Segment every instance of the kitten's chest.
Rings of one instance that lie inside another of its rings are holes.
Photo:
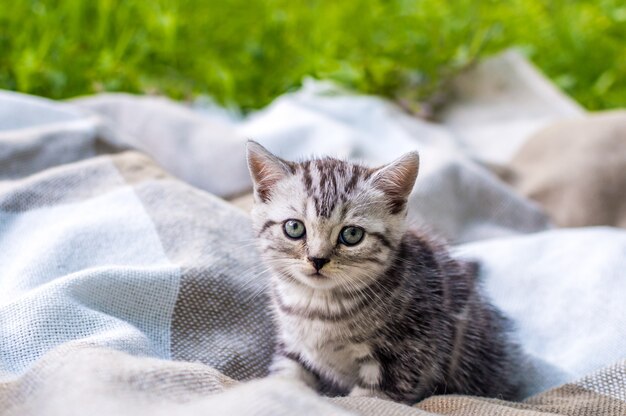
[[[283,321],[282,330],[282,337],[286,345],[291,349],[297,352],[307,363],[321,374],[344,387],[350,387],[356,380],[358,372],[358,359],[365,353],[363,345],[350,342],[340,335],[346,329],[337,324],[313,320],[309,321],[298,320],[290,323],[288,319]]]
[[[317,370],[320,374],[344,387],[350,387],[355,383],[359,370],[358,360],[371,353],[371,349],[362,343],[354,343],[353,339],[363,339],[372,340],[382,324],[379,316],[374,313],[378,310],[371,307],[359,307],[359,299],[340,297],[327,292],[306,291],[299,287],[286,286],[278,288],[273,299],[274,312],[280,327],[280,338],[290,352],[296,353],[311,367]]]

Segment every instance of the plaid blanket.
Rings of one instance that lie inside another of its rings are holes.
[[[484,197],[483,211],[460,215],[449,211],[450,222],[475,225],[448,228],[466,236],[500,236],[506,227],[508,236],[456,246],[455,255],[479,259],[483,264],[484,288],[491,298],[515,321],[520,342],[529,359],[523,371],[529,397],[520,403],[464,396],[434,396],[412,407],[372,398],[325,398],[299,384],[265,376],[271,353],[273,327],[264,290],[268,276],[261,273],[247,214],[216,196],[180,180],[184,159],[168,167],[177,179],[139,150],[141,140],[101,117],[86,113],[77,106],[54,103],[4,92],[0,96],[0,415],[111,415],[208,414],[449,415],[626,415],[626,305],[622,300],[626,289],[626,231],[608,228],[553,230],[524,235],[547,227],[532,204],[515,195],[502,204],[505,187]],[[483,189],[492,179],[477,165],[455,159],[456,169],[437,169],[430,175],[432,186],[442,179]],[[242,185],[235,176],[216,181],[214,165],[205,166],[213,177],[195,186],[218,187],[232,179],[230,190]],[[188,113],[177,127],[203,121]],[[160,161],[174,157],[164,152],[151,155]],[[428,219],[430,207],[422,205],[418,213]],[[438,221],[445,225],[445,213],[438,213]],[[481,233],[470,232],[478,223]]]

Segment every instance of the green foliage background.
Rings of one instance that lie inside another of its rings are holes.
[[[622,0],[518,0],[502,1],[480,0],[332,0],[155,0],[151,1],[111,0],[3,0],[0,6],[0,87],[55,98],[63,98],[103,91],[155,92],[182,99],[208,93],[221,103],[247,109],[262,107],[278,95],[297,87],[305,75],[331,79],[363,92],[414,100],[424,99],[442,87],[451,75],[475,60],[511,46],[518,46],[558,85],[590,110],[626,106],[626,3]]]

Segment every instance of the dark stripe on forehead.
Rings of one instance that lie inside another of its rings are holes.
[[[328,218],[332,213],[339,203],[349,201],[350,194],[354,192],[358,185],[360,178],[366,179],[369,178],[373,170],[363,166],[351,164],[344,161],[328,157],[327,158],[305,161],[297,165],[297,169],[301,171],[303,185],[308,195],[314,203],[317,216]],[[316,175],[312,174],[314,168]]]
[[[330,171],[328,174],[330,181],[332,189],[335,195],[336,196],[339,190],[337,186],[337,175],[340,174],[340,169],[329,169]]]
[[[337,180],[337,175],[340,174],[340,164],[335,164],[334,166],[332,165],[326,167],[328,171],[328,176],[329,180],[327,186],[328,186],[327,197],[326,211],[322,216],[329,217],[339,201],[339,193],[342,192],[338,189]]]
[[[346,185],[345,189],[346,193],[350,193],[355,189],[359,179],[361,176],[360,167],[357,165],[353,165],[351,171],[351,177],[347,184]]]
[[[327,183],[329,178],[328,179],[329,174],[333,174],[327,169],[327,166],[323,164],[321,160],[316,160],[314,163],[316,169],[318,173],[319,178],[318,183],[314,184],[319,192],[322,188]]]
[[[305,161],[300,165],[302,169],[303,173],[302,178],[303,176],[303,184],[308,195],[311,195],[312,191],[312,180],[310,170],[310,161]]]
[[[336,178],[338,161],[334,159],[320,159],[314,161],[316,169],[318,173],[318,182],[314,184],[314,199],[317,216],[328,218],[331,214],[335,207],[338,199]]]

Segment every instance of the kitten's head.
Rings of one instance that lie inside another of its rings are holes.
[[[418,173],[419,159],[417,152],[410,152],[390,164],[377,168],[370,168],[331,158],[316,159],[297,163],[280,159],[255,142],[249,141],[247,149],[248,163],[254,186],[255,203],[252,213],[253,222],[260,241],[262,256],[279,277],[320,289],[342,288],[347,290],[369,284],[389,265],[393,254],[405,230],[406,204]]]

